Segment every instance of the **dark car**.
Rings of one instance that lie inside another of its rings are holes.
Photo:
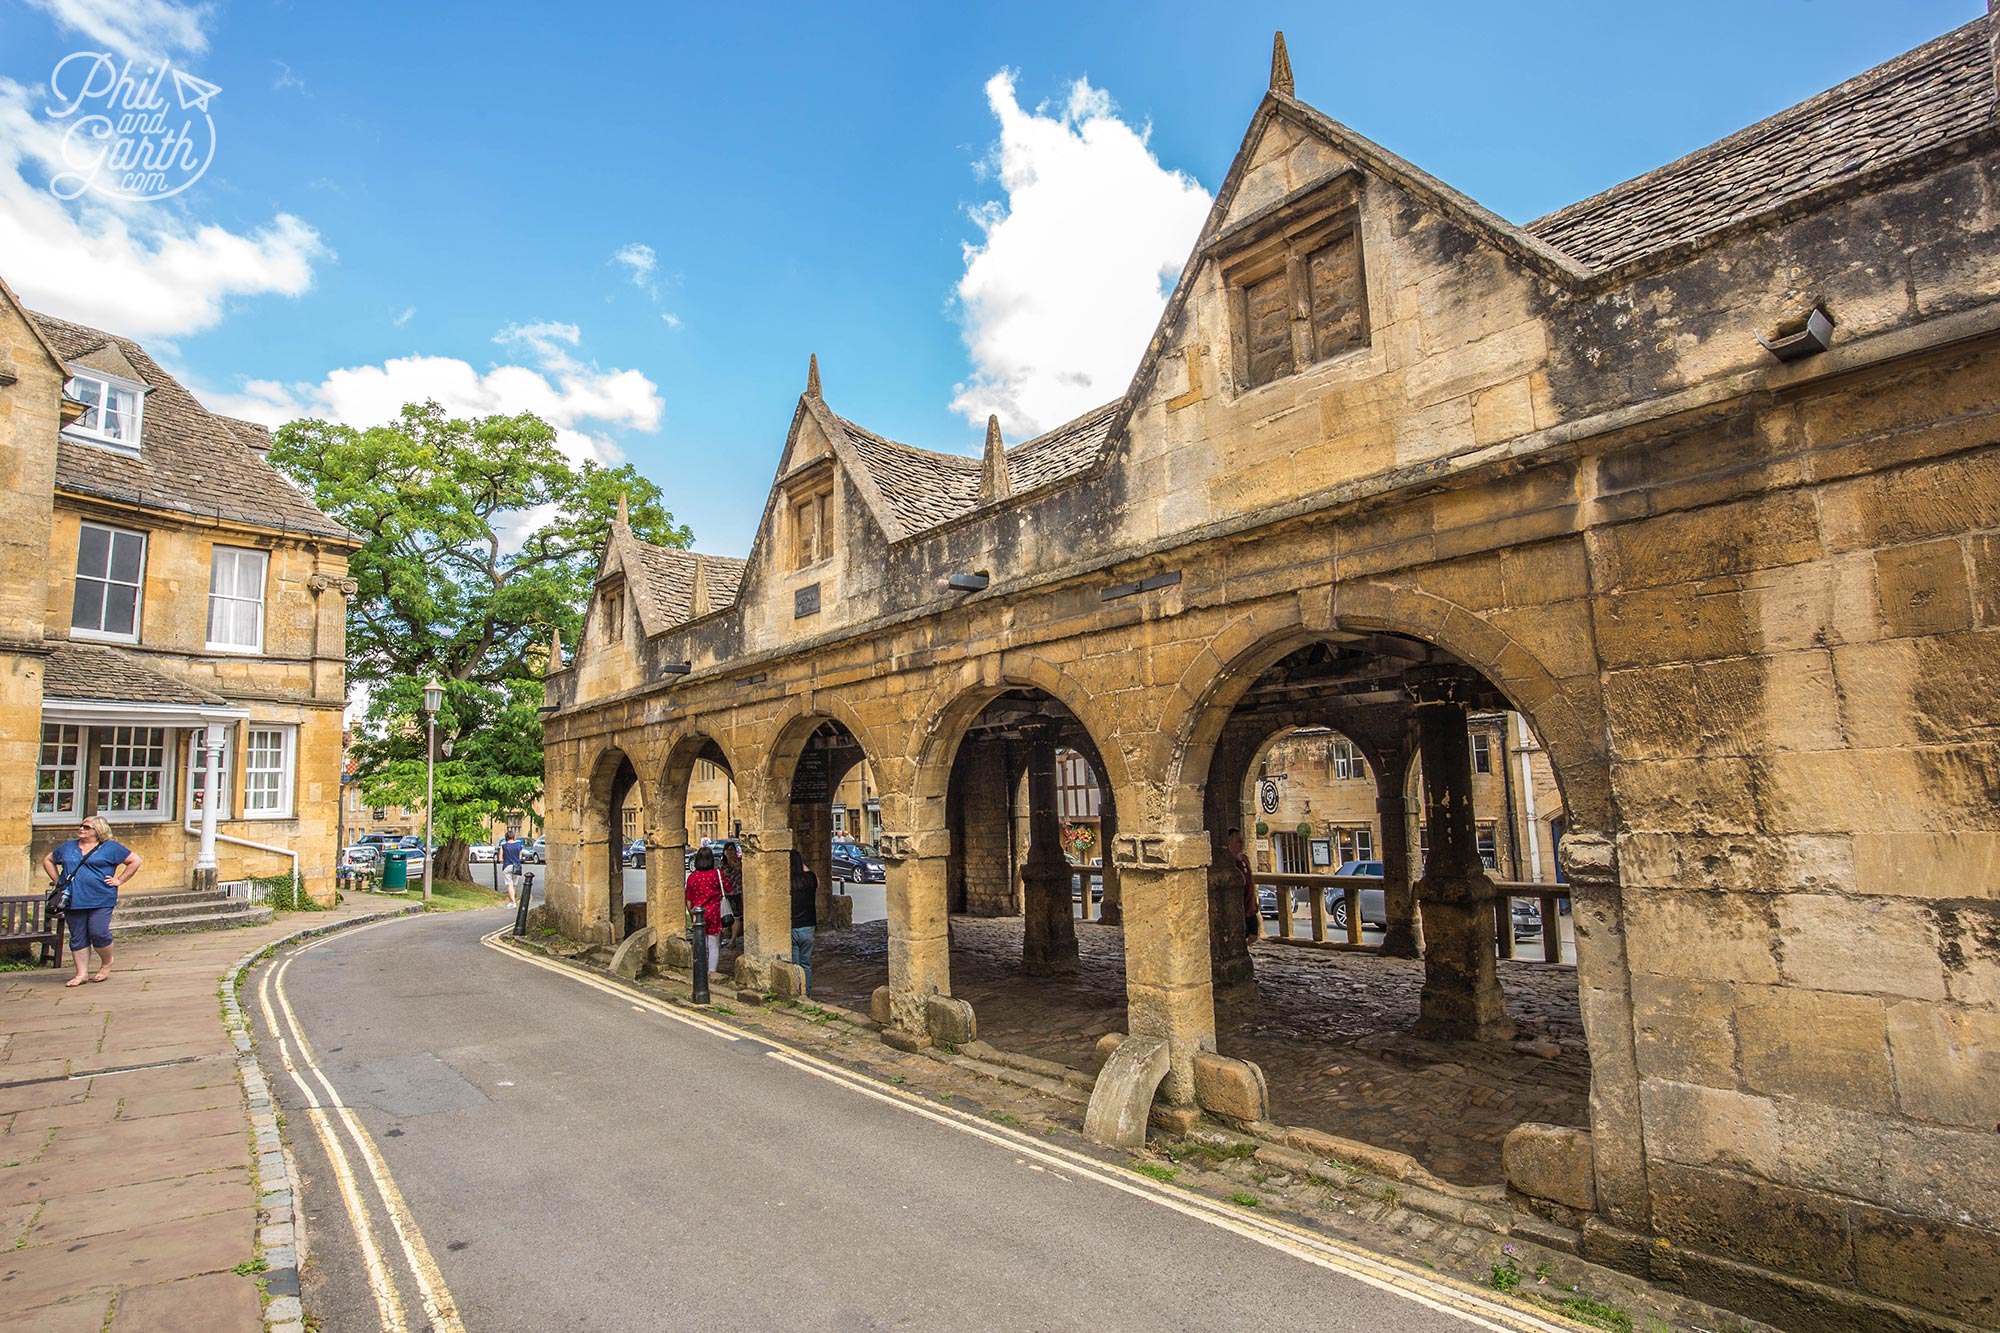
[[[849,883],[886,883],[886,867],[882,861],[869,855],[859,846],[847,843],[834,843],[831,848],[832,856],[831,872],[834,880]]]
[[[1510,913],[1513,932],[1517,937],[1533,937],[1542,934],[1543,924],[1539,904],[1532,899],[1514,898],[1510,900]]]
[[[644,839],[633,839],[625,848],[623,852],[623,862],[627,867],[642,869],[646,867],[646,856],[647,848]]]

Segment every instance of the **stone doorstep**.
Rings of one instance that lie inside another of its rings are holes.
[[[249,926],[270,924],[275,918],[275,911],[268,906],[247,904],[230,910],[199,910],[194,913],[155,917],[134,923],[114,926],[116,934],[128,938],[157,935],[202,932]]]

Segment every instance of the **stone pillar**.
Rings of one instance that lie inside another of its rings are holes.
[[[1034,730],[1028,749],[1029,848],[1021,869],[1025,923],[1023,953],[1024,970],[1028,975],[1039,976],[1074,970],[1079,960],[1072,904],[1072,870],[1062,849],[1056,773],[1056,730],[1046,725]]]
[[[959,771],[957,823],[953,826],[955,858],[961,867],[965,913],[976,916],[1009,916],[1017,911],[1014,877],[1015,860],[1010,812],[1013,803],[1011,775],[1006,744],[983,738],[965,740],[966,753]]]
[[[1097,849],[1101,863],[1102,897],[1099,906],[1099,923],[1108,926],[1122,926],[1123,914],[1119,873],[1111,850],[1117,831],[1116,809],[1111,790],[1099,773],[1100,791],[1100,820]]]
[[[1239,826],[1243,816],[1241,790],[1248,771],[1248,757],[1239,744],[1226,742],[1217,745],[1204,795],[1204,820],[1208,836],[1210,857],[1206,871],[1212,972],[1214,984],[1229,985],[1251,980],[1254,969],[1249,949],[1245,918],[1246,888],[1227,846],[1227,829]]]
[[[1496,975],[1492,906],[1498,893],[1477,852],[1466,700],[1474,683],[1467,675],[1444,668],[1412,672],[1424,782],[1426,819],[1430,845],[1428,863],[1415,888],[1423,910],[1425,974],[1417,1033],[1440,1039],[1509,1039],[1514,1031]]]
[[[1628,957],[1622,910],[1622,890],[1614,842],[1587,829],[1568,832],[1560,847],[1561,864],[1572,895],[1572,922],[1575,929],[1580,1008],[1591,1058],[1589,1114],[1595,1192],[1600,1213],[1635,1230],[1650,1230],[1649,1186],[1643,1138]],[[1560,930],[1560,917],[1545,924],[1545,930]]]
[[[1409,802],[1406,795],[1410,756],[1403,750],[1383,754],[1376,764],[1377,810],[1381,844],[1387,929],[1380,949],[1386,955],[1412,958],[1422,956],[1411,861]]]
[[[655,940],[685,933],[685,897],[687,833],[683,823],[684,815],[678,811],[670,813],[648,833],[645,877],[648,903],[648,924],[655,928]]]
[[[914,836],[885,833],[880,844],[886,871],[891,1026],[909,1034],[927,1033],[926,998],[951,993],[947,901],[951,835],[945,829]]]
[[[218,815],[221,758],[224,744],[225,730],[222,723],[210,722],[205,725],[200,741],[204,756],[204,796],[201,816],[197,860],[193,871],[191,887],[196,890],[215,890],[219,875],[216,854],[216,827]]]
[[[790,853],[794,842],[791,829],[773,833],[748,829],[741,838],[744,887],[744,947],[738,975],[739,985],[762,990],[771,960],[790,962]]]
[[[1122,835],[1114,846],[1122,877],[1129,1030],[1133,1037],[1162,1037],[1169,1045],[1169,1069],[1157,1096],[1173,1106],[1193,1106],[1195,1054],[1216,1048],[1209,921],[1208,840],[1199,833],[1180,837]]]
[[[833,928],[835,923],[831,844],[832,836],[831,804],[830,800],[791,805],[790,820],[794,835],[794,844],[807,868],[815,875],[817,883],[817,916],[823,928]]]

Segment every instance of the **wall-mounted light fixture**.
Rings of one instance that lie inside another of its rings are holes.
[[[1795,331],[1773,339],[1766,339],[1761,334],[1757,335],[1758,342],[1781,362],[1791,362],[1828,350],[1833,325],[1829,316],[1817,305],[1807,315],[1803,326]]]
[[[952,591],[969,592],[983,591],[990,586],[990,576],[985,573],[955,573],[948,576],[947,585]]]
[[[660,668],[663,674],[678,675],[685,675],[691,671],[691,663],[684,661],[679,662],[667,662],[662,664]]]

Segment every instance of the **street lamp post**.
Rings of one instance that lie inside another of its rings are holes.
[[[435,849],[433,804],[434,800],[434,775],[436,744],[436,715],[443,701],[444,685],[434,677],[423,688],[423,707],[427,717],[425,861],[424,866],[422,896],[427,907],[432,898],[432,880]]]

